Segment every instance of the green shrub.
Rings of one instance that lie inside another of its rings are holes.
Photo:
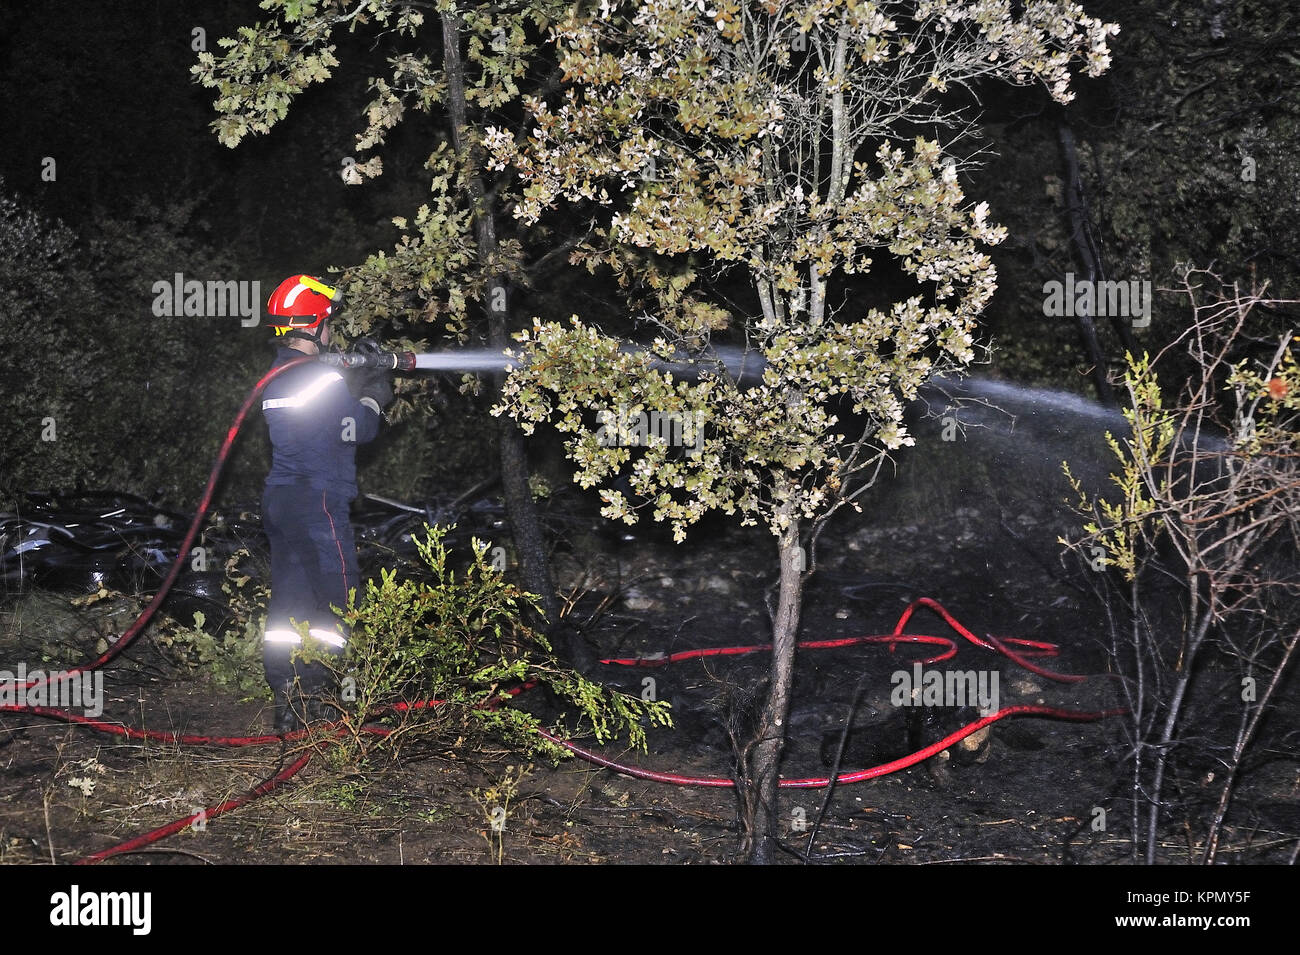
[[[354,592],[344,618],[352,630],[343,664],[339,669],[342,697],[351,712],[344,713],[345,744],[355,755],[395,746],[406,737],[433,736],[454,743],[463,737],[488,736],[524,752],[559,757],[568,753],[536,732],[542,725],[538,718],[511,702],[510,689],[529,682],[547,688],[570,710],[573,725],[552,727],[559,736],[589,730],[600,743],[625,734],[631,746],[645,749],[645,725],[671,725],[667,703],[646,701],[607,689],[556,663],[546,639],[522,623],[521,611],[537,602],[492,568],[486,543],[473,539],[471,560],[460,574],[450,566],[443,540],[449,528],[426,526],[427,537],[415,543],[428,576],[401,579],[389,569],[367,583],[363,599]],[[362,731],[375,718],[388,727],[388,735],[378,736]]]

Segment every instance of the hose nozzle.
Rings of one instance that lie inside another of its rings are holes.
[[[346,368],[374,368],[408,373],[416,368],[416,355],[412,352],[354,351],[339,353],[322,353],[317,356],[319,360],[325,363]]]

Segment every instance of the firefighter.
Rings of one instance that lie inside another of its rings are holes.
[[[262,516],[271,554],[271,598],[264,638],[264,670],[275,699],[275,729],[282,734],[303,727],[308,720],[338,716],[325,700],[335,691],[331,671],[319,662],[307,663],[291,658],[303,641],[300,630],[305,626],[316,645],[335,657],[346,651],[347,631],[331,606],[346,607],[349,590],[361,586],[349,509],[357,494],[355,460],[357,445],[371,441],[379,431],[383,409],[394,398],[388,371],[358,368],[346,372],[313,361],[294,368],[271,380],[263,394],[262,406],[272,446],[272,464],[263,490]],[[329,318],[341,295],[334,289],[309,275],[294,275],[280,284],[268,300],[269,325],[275,329],[277,353],[272,367],[326,350],[330,344]]]

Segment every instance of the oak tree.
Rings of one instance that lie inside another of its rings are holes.
[[[526,361],[508,379],[500,408],[529,429],[547,420],[565,435],[579,484],[600,488],[606,517],[632,522],[645,515],[670,523],[678,540],[707,512],[720,511],[771,530],[780,564],[769,693],[756,729],[738,760],[749,859],[770,862],[775,848],[778,772],[787,722],[804,581],[815,566],[814,540],[830,516],[862,494],[890,452],[910,443],[903,410],[929,376],[963,367],[974,355],[976,322],[997,284],[986,248],[1003,237],[984,204],[968,201],[959,180],[966,159],[956,145],[973,130],[981,82],[1041,83],[1059,103],[1070,101],[1072,73],[1101,74],[1109,63],[1107,40],[1119,29],[1062,0],[930,0],[874,3],[855,0],[603,0],[574,8],[552,31],[566,85],[561,95],[529,98],[530,129],[490,128],[485,141],[499,168],[514,167],[525,185],[514,214],[529,222],[560,202],[609,207],[596,238],[576,254],[593,269],[602,263],[643,296],[651,344],[631,352],[590,320],[538,321],[520,337]],[[688,450],[662,439],[609,434],[609,421],[631,420],[644,411],[704,423],[704,436]],[[766,361],[760,382],[728,376],[718,342],[737,342]],[[873,273],[907,279],[911,294],[890,297],[862,280]],[[723,289],[736,281],[748,287],[752,301],[736,306]],[[697,373],[680,376],[664,363],[693,361]]]

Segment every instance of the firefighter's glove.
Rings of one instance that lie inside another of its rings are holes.
[[[362,395],[361,388],[368,379],[369,372],[374,370],[363,366],[358,367],[350,367],[345,370],[346,382],[353,397],[359,399]],[[354,354],[362,355],[368,358],[382,352],[379,345],[373,338],[364,338],[355,343],[353,350]]]
[[[375,401],[381,410],[389,405],[394,400],[394,393],[391,381],[391,372],[383,369],[362,369],[357,372],[358,390],[358,398],[364,398],[369,397]]]

